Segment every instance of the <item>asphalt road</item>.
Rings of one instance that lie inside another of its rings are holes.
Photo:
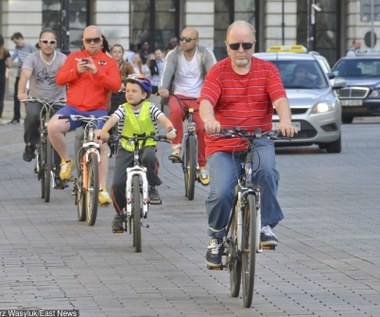
[[[267,251],[258,256],[254,298],[251,309],[243,308],[241,298],[231,298],[229,292],[229,274],[225,271],[208,271],[203,260],[208,242],[204,202],[208,189],[197,184],[194,201],[186,201],[180,168],[167,160],[170,150],[169,145],[161,144],[158,153],[163,184],[159,189],[164,203],[160,206],[153,206],[147,220],[151,228],[142,230],[143,244],[141,254],[133,251],[130,234],[115,235],[111,233],[112,207],[100,209],[96,225],[91,227],[77,221],[71,189],[51,192],[51,203],[44,203],[40,197],[40,187],[33,169],[33,164],[22,161],[22,125],[0,125],[0,314],[2,309],[59,309],[78,310],[81,316],[190,317],[219,316],[256,316],[279,317],[289,316],[352,317],[380,317],[380,194],[380,121],[376,119],[357,120],[352,125],[342,125],[343,151],[339,154],[322,153],[317,147],[279,149],[277,159],[281,176],[279,198],[286,217],[275,230],[281,242],[275,251]],[[115,164],[111,159],[110,178]]]

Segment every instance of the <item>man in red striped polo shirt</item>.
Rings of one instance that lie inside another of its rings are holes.
[[[226,42],[228,57],[220,61],[210,69],[205,79],[199,99],[200,105],[200,116],[204,123],[206,148],[206,154],[210,171],[210,192],[206,202],[209,228],[208,233],[211,238],[206,255],[206,263],[211,267],[219,267],[221,263],[221,242],[226,233],[225,228],[227,224],[235,193],[235,187],[240,170],[240,163],[244,158],[247,147],[247,143],[238,138],[230,139],[211,137],[211,134],[219,133],[221,128],[230,128],[237,127],[254,131],[259,128],[264,132],[272,129],[272,116],[274,107],[280,118],[279,129],[284,136],[292,137],[296,132],[291,123],[291,113],[284,88],[277,68],[271,63],[252,57],[255,41],[255,31],[252,25],[244,21],[236,21],[228,27]],[[264,244],[274,246],[278,241],[272,230],[284,216],[276,197],[279,179],[279,175],[275,165],[275,151],[273,141],[267,138],[255,140],[254,158],[260,156],[260,165],[253,175],[253,182],[261,187],[261,198],[262,220],[261,239]]]

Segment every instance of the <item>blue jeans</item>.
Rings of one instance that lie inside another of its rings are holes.
[[[210,192],[205,204],[208,216],[208,221],[209,227],[208,232],[209,236],[220,238],[224,237],[226,233],[225,228],[227,226],[235,195],[235,187],[241,171],[241,162],[245,156],[245,152],[216,152],[208,157],[208,164],[210,175]],[[281,208],[276,197],[279,180],[279,174],[276,169],[275,152],[273,141],[266,138],[254,140],[254,145],[253,168],[254,172],[253,177],[253,183],[260,186],[261,192],[261,200],[262,226],[269,225],[273,228],[278,222],[284,218]]]

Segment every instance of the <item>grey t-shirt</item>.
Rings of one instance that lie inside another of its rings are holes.
[[[40,50],[27,56],[23,64],[23,68],[33,71],[30,79],[30,83],[29,94],[31,97],[51,100],[52,101],[66,98],[66,86],[58,86],[55,81],[56,74],[61,66],[62,66],[66,59],[66,55],[58,51],[55,51],[55,55],[52,60],[48,63],[42,59],[40,55]]]

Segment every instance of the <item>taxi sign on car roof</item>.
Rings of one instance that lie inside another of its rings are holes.
[[[272,52],[270,53],[278,52],[276,53],[285,52],[302,53],[306,53],[307,51],[306,47],[305,47],[302,45],[288,45],[290,46],[284,45],[273,45],[275,46],[270,46],[267,50],[267,52]]]
[[[355,53],[356,57],[366,57],[375,56],[379,57],[380,55],[380,50],[378,49],[358,49],[354,51],[356,52]]]

